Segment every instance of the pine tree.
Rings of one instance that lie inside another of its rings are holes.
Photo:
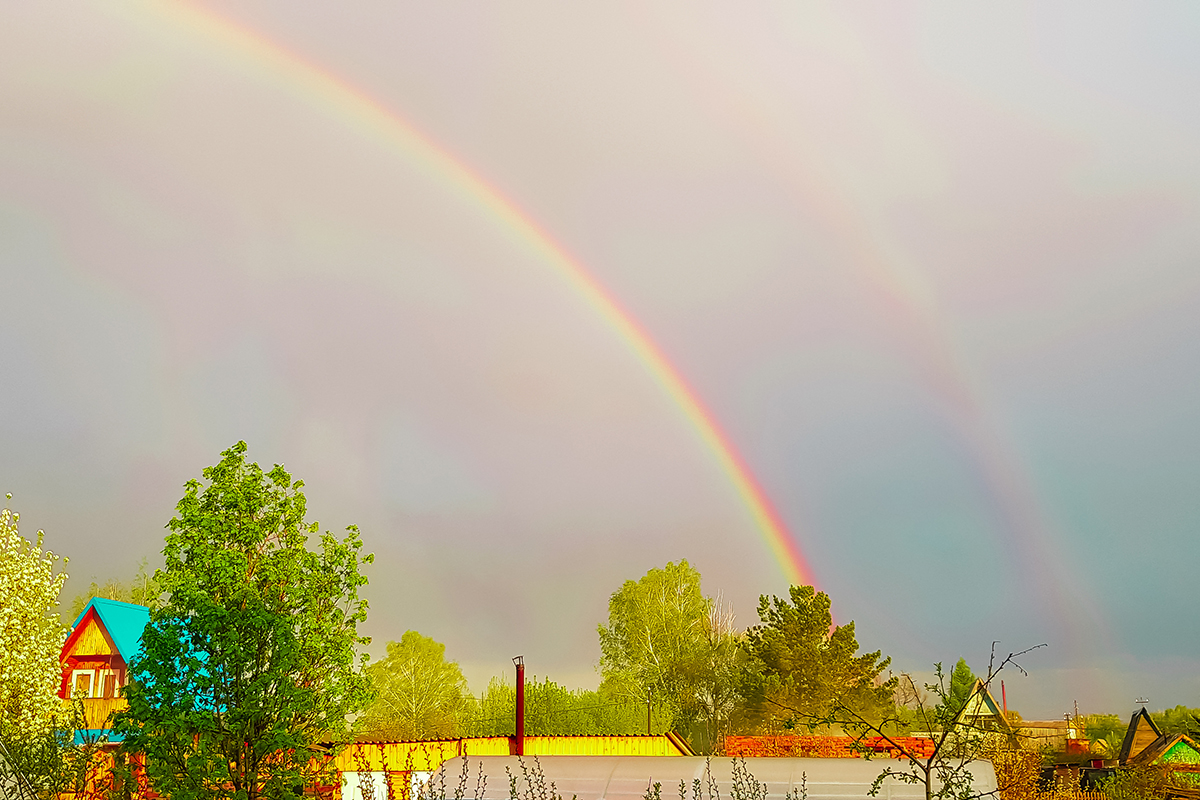
[[[960,657],[953,670],[950,677],[950,690],[948,700],[948,705],[955,714],[964,707],[970,698],[977,679],[965,659]]]

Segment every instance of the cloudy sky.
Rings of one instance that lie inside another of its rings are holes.
[[[1156,707],[1200,704],[1200,644],[1195,617],[1200,535],[1200,14],[1195,4],[965,4],[327,3],[243,0],[221,4],[6,2],[0,16],[0,480],[26,525],[71,559],[68,595],[155,558],[182,484],[241,438],[260,464],[282,463],[306,483],[312,516],[333,531],[356,522],[377,559],[369,573],[373,650],[411,628],[444,642],[478,690],[521,652],[535,674],[594,687],[598,624],[621,581],[685,557],[749,626],[760,593],[786,593],[787,576],[711,445],[632,342],[510,213],[524,214],[642,329],[710,414],[775,508],[839,620],[856,620],[860,643],[912,671],[961,656],[983,669],[992,640],[1002,652],[1046,641],[1006,683],[1010,703],[1028,717],[1083,711],[1126,713],[1140,694]]]

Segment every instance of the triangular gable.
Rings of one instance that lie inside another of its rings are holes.
[[[980,679],[976,679],[971,695],[956,718],[956,722],[960,723],[968,719],[972,719],[977,721],[981,718],[994,717],[1003,727],[1009,727],[1009,723],[1004,714],[1002,708],[998,705],[988,689]]]
[[[1178,735],[1170,742],[1157,762],[1164,764],[1177,764],[1200,765],[1200,747],[1186,735]]]
[[[116,646],[109,637],[97,614],[93,612],[85,615],[80,623],[72,633],[72,637],[68,647],[64,647],[64,654],[68,654],[75,656],[106,656],[118,653]]]
[[[149,621],[149,607],[96,597],[91,599],[74,624],[72,633],[62,651],[65,656],[86,627],[80,624],[90,613],[95,616],[107,638],[124,661],[129,664],[140,647],[143,630]]]
[[[1157,727],[1143,706],[1137,711],[1132,716],[1124,738],[1119,756],[1119,763],[1124,764],[1130,759],[1135,757],[1162,737],[1162,733]]]
[[[76,621],[60,651],[60,661],[64,662],[70,657],[78,654],[89,655],[99,655],[107,653],[119,653],[116,645],[112,640],[94,608],[87,607]],[[98,637],[103,643],[94,641]]]

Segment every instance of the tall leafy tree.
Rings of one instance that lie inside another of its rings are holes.
[[[246,460],[244,441],[223,452],[219,463],[202,471],[205,482],[190,480],[167,528],[163,567],[154,576],[166,597],[145,627],[142,652],[130,664],[129,707],[116,721],[129,750],[145,753],[147,774],[157,793],[182,800],[229,797],[245,800],[289,796],[308,780],[314,744],[348,738],[347,716],[363,709],[369,700],[368,681],[356,656],[356,647],[369,641],[356,632],[368,609],[358,592],[366,582],[359,569],[373,557],[361,554],[360,532],[351,525],[343,539],[321,532],[317,551],[308,549],[308,537],[318,533],[318,523],[307,523],[303,484],[278,465],[268,472]]]
[[[762,623],[752,627],[746,633],[746,646],[751,657],[745,675],[746,691],[761,714],[787,725],[805,724],[825,717],[834,706],[849,706],[868,716],[878,716],[890,709],[897,679],[882,680],[882,673],[890,664],[890,658],[881,658],[880,650],[860,655],[853,622],[833,627],[829,597],[810,586],[791,586],[788,599],[762,596],[757,610]]]
[[[741,677],[747,661],[747,654],[741,637],[736,629],[732,608],[722,603],[719,596],[712,601],[704,630],[704,641],[691,673],[692,685],[692,705],[699,728],[693,738],[693,743],[709,753],[718,748],[730,726],[731,719],[742,711],[744,698],[741,683]]]
[[[713,602],[702,595],[700,574],[685,560],[650,570],[640,580],[628,580],[610,597],[609,624],[598,626],[601,650],[600,669],[603,676],[603,688],[611,694],[626,696],[638,702],[667,703],[673,710],[677,723],[685,721],[695,707],[696,675],[708,648],[707,634]]]
[[[401,741],[414,739],[449,738],[456,735],[460,721],[467,712],[470,700],[465,679],[458,664],[445,658],[445,645],[414,631],[406,631],[399,642],[388,642],[386,657],[370,665],[367,670],[372,680],[376,698],[365,712],[362,725],[365,730]]]

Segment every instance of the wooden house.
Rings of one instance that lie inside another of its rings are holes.
[[[977,730],[1011,733],[1012,728],[1003,710],[982,680],[976,679],[971,694],[955,719],[955,723]]]
[[[149,619],[149,609],[144,606],[101,598],[93,598],[73,624],[71,632],[61,649],[60,662],[62,673],[59,695],[65,702],[82,706],[84,721],[77,737],[94,741],[102,739],[115,740],[109,732],[111,714],[127,706],[120,692],[128,681],[128,665],[141,645],[142,632]]]
[[[1120,766],[1134,766],[1161,765],[1169,768],[1179,776],[1186,775],[1189,782],[1200,783],[1200,747],[1188,736],[1181,734],[1165,734],[1161,732],[1145,709],[1141,708],[1133,714],[1125,735],[1119,757]]]

